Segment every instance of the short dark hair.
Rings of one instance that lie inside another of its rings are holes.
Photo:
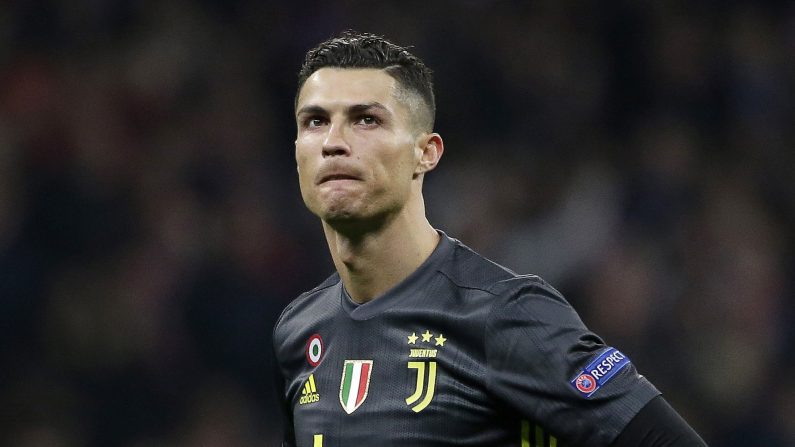
[[[396,80],[399,86],[408,92],[419,95],[422,104],[414,119],[429,132],[433,129],[435,114],[435,100],[433,92],[432,71],[417,57],[409,52],[407,48],[396,45],[383,37],[368,33],[363,33],[347,30],[337,36],[322,42],[316,47],[308,51],[298,76],[298,85],[295,101],[297,106],[298,97],[305,82],[313,73],[324,67],[339,68],[367,68],[382,69]]]

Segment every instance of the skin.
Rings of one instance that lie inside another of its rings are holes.
[[[348,292],[355,302],[364,303],[380,296],[411,274],[429,257],[439,241],[439,236],[426,218],[422,189],[424,174],[435,168],[443,153],[443,143],[439,134],[419,129],[406,93],[391,76],[379,69],[350,69],[322,68],[309,77],[300,91],[296,108],[297,135],[295,149],[301,193],[307,208],[320,218],[334,264]]]

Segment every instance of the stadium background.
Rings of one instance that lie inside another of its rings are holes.
[[[0,444],[20,447],[109,446],[275,446],[268,364],[270,327],[283,305],[332,271],[320,226],[300,202],[293,157],[295,76],[305,50],[346,27],[383,34],[414,49],[435,70],[439,128],[448,149],[439,169],[427,179],[426,196],[431,222],[485,254],[521,272],[538,272],[564,292],[590,326],[623,350],[713,446],[795,446],[795,340],[793,238],[795,223],[795,7],[789,2],[621,2],[395,1],[287,2],[231,1],[36,0],[0,3],[0,350]]]

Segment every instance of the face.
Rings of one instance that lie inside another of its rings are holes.
[[[322,68],[309,77],[300,91],[296,109],[297,132],[296,155],[301,193],[307,207],[327,223],[359,221],[382,218],[401,210],[413,194],[419,194],[418,168],[422,157],[421,136],[412,125],[408,107],[398,99],[396,80],[381,70]]]

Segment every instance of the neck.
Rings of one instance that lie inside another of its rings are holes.
[[[424,216],[424,206],[421,213],[400,213],[380,225],[368,227],[364,230],[353,230],[353,225],[341,226],[323,222],[324,230],[334,264],[351,298],[358,303],[367,302],[383,294],[414,272],[432,253],[439,241],[439,236]]]

